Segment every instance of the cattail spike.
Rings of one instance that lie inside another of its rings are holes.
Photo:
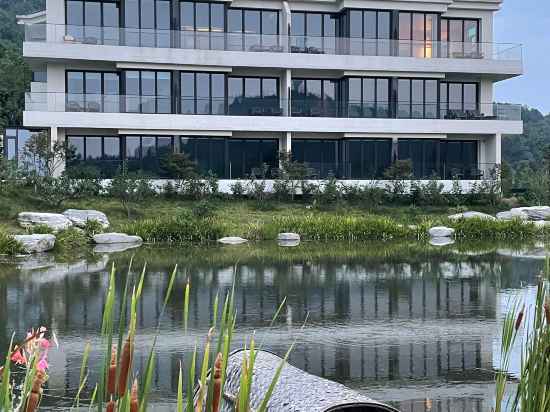
[[[111,354],[111,359],[109,368],[108,373],[107,384],[108,394],[111,395],[115,395],[116,393],[116,377],[117,363],[116,361],[117,351],[115,346],[113,346]]]
[[[137,379],[134,379],[131,390],[130,403],[130,412],[138,412],[139,408],[138,393],[138,383]]]
[[[522,308],[518,315],[517,320],[516,318],[515,329],[516,331],[519,330],[520,327],[524,316],[524,309]]]
[[[132,364],[133,352],[133,343],[131,337],[132,336],[128,336],[123,347],[121,359],[120,370],[118,384],[118,395],[120,399],[125,395],[128,383],[128,379]]]
[[[213,373],[214,383],[213,397],[212,408],[212,412],[219,412],[219,408],[220,404],[222,387],[221,389],[222,364],[223,358],[221,352],[217,354],[217,356],[214,365],[214,375]]]

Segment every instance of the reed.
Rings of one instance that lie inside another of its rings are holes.
[[[511,411],[546,411],[550,410],[550,311],[548,302],[550,298],[547,280],[541,279],[538,286],[535,304],[528,312],[524,306],[514,305],[504,319],[502,335],[501,367],[496,376],[496,399],[495,412],[501,412],[505,409]],[[522,344],[521,367],[516,391],[511,398],[504,400],[508,381],[510,356],[515,343]],[[517,342],[520,335],[524,338],[521,342]],[[520,334],[523,329],[526,333]]]
[[[0,255],[7,255],[12,256],[24,253],[24,249],[21,243],[19,242],[11,235],[0,226]]]

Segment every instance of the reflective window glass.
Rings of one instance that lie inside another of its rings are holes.
[[[126,149],[125,150],[126,158],[129,160],[139,160],[140,158],[140,137],[136,136],[126,136],[125,141],[125,145]]]
[[[83,1],[79,0],[67,0],[66,5],[66,9],[67,23],[68,25],[83,26],[84,22],[83,12],[84,10]]]
[[[245,78],[245,97],[252,98],[259,97],[261,96],[260,91],[260,82],[261,82],[259,78]]]
[[[86,1],[85,6],[85,25],[97,27],[101,27],[101,3],[92,1]]]
[[[72,154],[73,160],[83,160],[84,158],[85,151],[84,144],[84,138],[79,136],[71,136],[69,137],[68,138],[68,146]]]
[[[244,27],[245,33],[260,34],[260,11],[254,10],[245,10],[245,25]]]
[[[293,35],[300,36],[304,36],[305,34],[305,14],[300,12],[292,12],[291,17],[291,31]]]
[[[125,5],[124,9],[125,13],[124,23],[125,27],[130,28],[139,28],[139,0],[125,0]]]
[[[151,29],[155,28],[155,0],[141,0],[141,29]]]
[[[211,3],[211,31],[223,32],[225,28],[225,8],[223,4],[219,3]]]
[[[80,94],[84,93],[84,76],[83,72],[67,72],[67,89],[68,93],[75,94]]]
[[[322,34],[322,15],[318,13],[308,13],[307,15],[307,19],[306,23],[307,27],[307,35],[310,36],[321,36]]]
[[[195,3],[196,23],[196,31],[209,31],[210,24],[209,22],[209,18],[210,10],[209,3],[199,3]]]
[[[229,8],[227,11],[227,16],[228,32],[233,32],[240,33],[243,31],[242,20],[242,10],[238,9],[233,9]]]
[[[119,27],[119,4],[117,3],[103,2],[103,25],[106,27]]]
[[[102,141],[101,137],[93,137],[87,136],[85,141],[86,149],[86,160],[100,160],[102,157]]]
[[[180,2],[180,24],[181,30],[186,30],[191,31],[195,29],[194,2]]]
[[[274,11],[268,11],[264,10],[262,13],[262,34],[273,35],[278,34],[278,12]]]
[[[350,13],[350,23],[349,21],[350,27],[350,37],[363,37],[363,20],[362,11],[358,10],[351,10]]]
[[[104,137],[103,140],[104,149],[103,150],[104,155],[104,159],[109,160],[116,160],[120,159],[120,139],[115,137]]]
[[[277,80],[275,79],[263,79],[262,82],[262,91],[263,97],[276,97],[278,94]]]

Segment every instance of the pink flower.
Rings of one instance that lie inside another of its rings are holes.
[[[11,360],[17,364],[21,365],[25,365],[27,364],[27,360],[25,356],[20,349],[12,355]]]
[[[40,340],[40,345],[41,349],[46,350],[48,350],[50,346],[50,342],[46,339],[44,338]]]
[[[37,364],[37,369],[40,371],[45,372],[49,367],[49,365],[46,358],[46,355],[44,355]]]

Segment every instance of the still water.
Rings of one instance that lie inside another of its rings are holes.
[[[155,410],[173,410],[175,405],[179,360],[186,362],[196,342],[203,342],[211,322],[211,308],[218,292],[222,295],[231,287],[235,272],[236,298],[238,311],[236,345],[240,344],[255,331],[257,340],[267,349],[282,355],[296,338],[297,345],[291,356],[291,363],[309,372],[344,384],[378,400],[390,402],[403,411],[490,412],[493,400],[493,372],[498,366],[500,320],[511,299],[533,293],[539,273],[544,267],[545,247],[530,245],[455,245],[439,248],[413,243],[371,243],[367,244],[303,244],[296,248],[280,248],[272,244],[258,244],[239,247],[177,248],[148,247],[117,253],[98,250],[81,257],[47,256],[12,262],[0,262],[0,347],[3,353],[14,330],[19,337],[30,327],[44,325],[55,331],[60,347],[50,353],[50,377],[43,406],[48,410],[61,410],[70,406],[76,392],[85,342],[92,344],[90,363],[93,375],[101,363],[99,331],[105,292],[111,267],[116,264],[118,295],[122,292],[126,276],[138,277],[144,263],[148,264],[143,296],[139,306],[136,364],[138,372],[143,370],[161,310],[170,274],[177,263],[179,272],[167,310],[162,319],[152,402]],[[183,333],[183,297],[187,277],[191,282],[191,302],[188,334]],[[288,303],[274,325],[269,324],[285,296]]]

